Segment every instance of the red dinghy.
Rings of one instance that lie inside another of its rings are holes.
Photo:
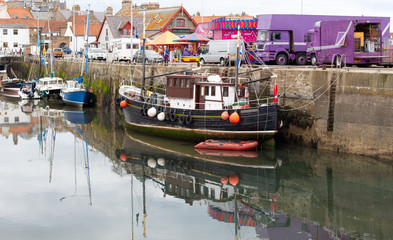
[[[256,141],[252,141],[232,140],[217,140],[209,139],[204,142],[199,143],[194,147],[197,149],[206,149],[225,150],[242,151],[256,148],[258,146],[258,142]]]

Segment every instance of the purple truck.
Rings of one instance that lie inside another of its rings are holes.
[[[389,34],[390,18],[386,17],[382,17],[370,19],[369,17],[359,17],[348,20],[324,21],[316,22],[314,28],[307,33],[307,58],[311,61],[312,65],[319,65],[325,63],[333,63],[337,66],[341,66],[342,63],[349,64],[353,64],[365,66],[373,64],[381,64],[384,57],[383,55],[384,47],[389,41]]]
[[[315,23],[319,21],[348,20],[356,18],[357,17],[345,16],[310,15],[275,14],[264,14],[258,16],[258,26],[257,24],[258,35],[256,43],[256,50],[255,57],[260,60],[266,62],[274,62],[279,65],[285,65],[289,63],[295,63],[299,65],[303,65],[307,63],[307,44],[305,40],[308,31],[314,27]]]

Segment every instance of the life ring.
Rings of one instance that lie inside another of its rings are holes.
[[[172,112],[170,115],[170,120],[173,122],[177,120],[177,116],[175,112]]]
[[[180,124],[184,124],[186,120],[186,117],[184,116],[180,116],[179,118],[179,122]]]
[[[246,104],[242,106],[241,109],[244,109],[249,108],[249,105]]]
[[[190,124],[193,123],[193,119],[190,113],[186,118],[186,124]]]

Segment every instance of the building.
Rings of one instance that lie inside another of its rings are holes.
[[[29,28],[28,26],[24,24],[6,23],[2,23],[1,25],[0,23],[0,50],[1,52],[5,52],[9,54],[12,53],[18,53],[23,52],[26,47],[30,45],[30,36]]]
[[[130,17],[132,8],[134,12],[134,17],[145,17],[149,18],[149,21],[146,21],[146,37],[153,39],[158,36],[162,33],[168,31],[180,36],[188,35],[194,32],[197,25],[196,23],[187,11],[181,6],[165,8],[159,8],[159,3],[153,3],[143,4],[139,7],[135,5],[131,6],[131,0],[123,0],[122,5],[122,9],[115,15],[117,16]]]
[[[3,19],[34,19],[34,18],[28,9],[24,8],[11,8],[6,4],[8,3],[2,2],[0,0],[0,18]]]
[[[75,24],[74,27],[72,22],[67,22],[66,31],[65,29],[64,37],[68,37],[69,39],[69,48],[74,52],[76,52],[85,49],[87,24]],[[95,43],[101,27],[101,25],[91,25],[90,23],[89,27],[88,42],[91,43]]]
[[[106,50],[110,50],[110,44],[111,40],[121,38],[130,38],[131,21],[130,17],[112,16],[106,16],[98,34],[97,41],[98,47]],[[133,37],[138,38],[142,34],[143,28],[143,17],[133,17]],[[151,18],[147,18],[146,21],[147,21]]]

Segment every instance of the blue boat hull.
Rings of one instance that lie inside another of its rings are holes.
[[[92,104],[94,99],[94,95],[92,93],[85,90],[78,90],[80,91],[64,92],[62,90],[62,98],[65,103],[70,105],[79,106],[84,106]]]

